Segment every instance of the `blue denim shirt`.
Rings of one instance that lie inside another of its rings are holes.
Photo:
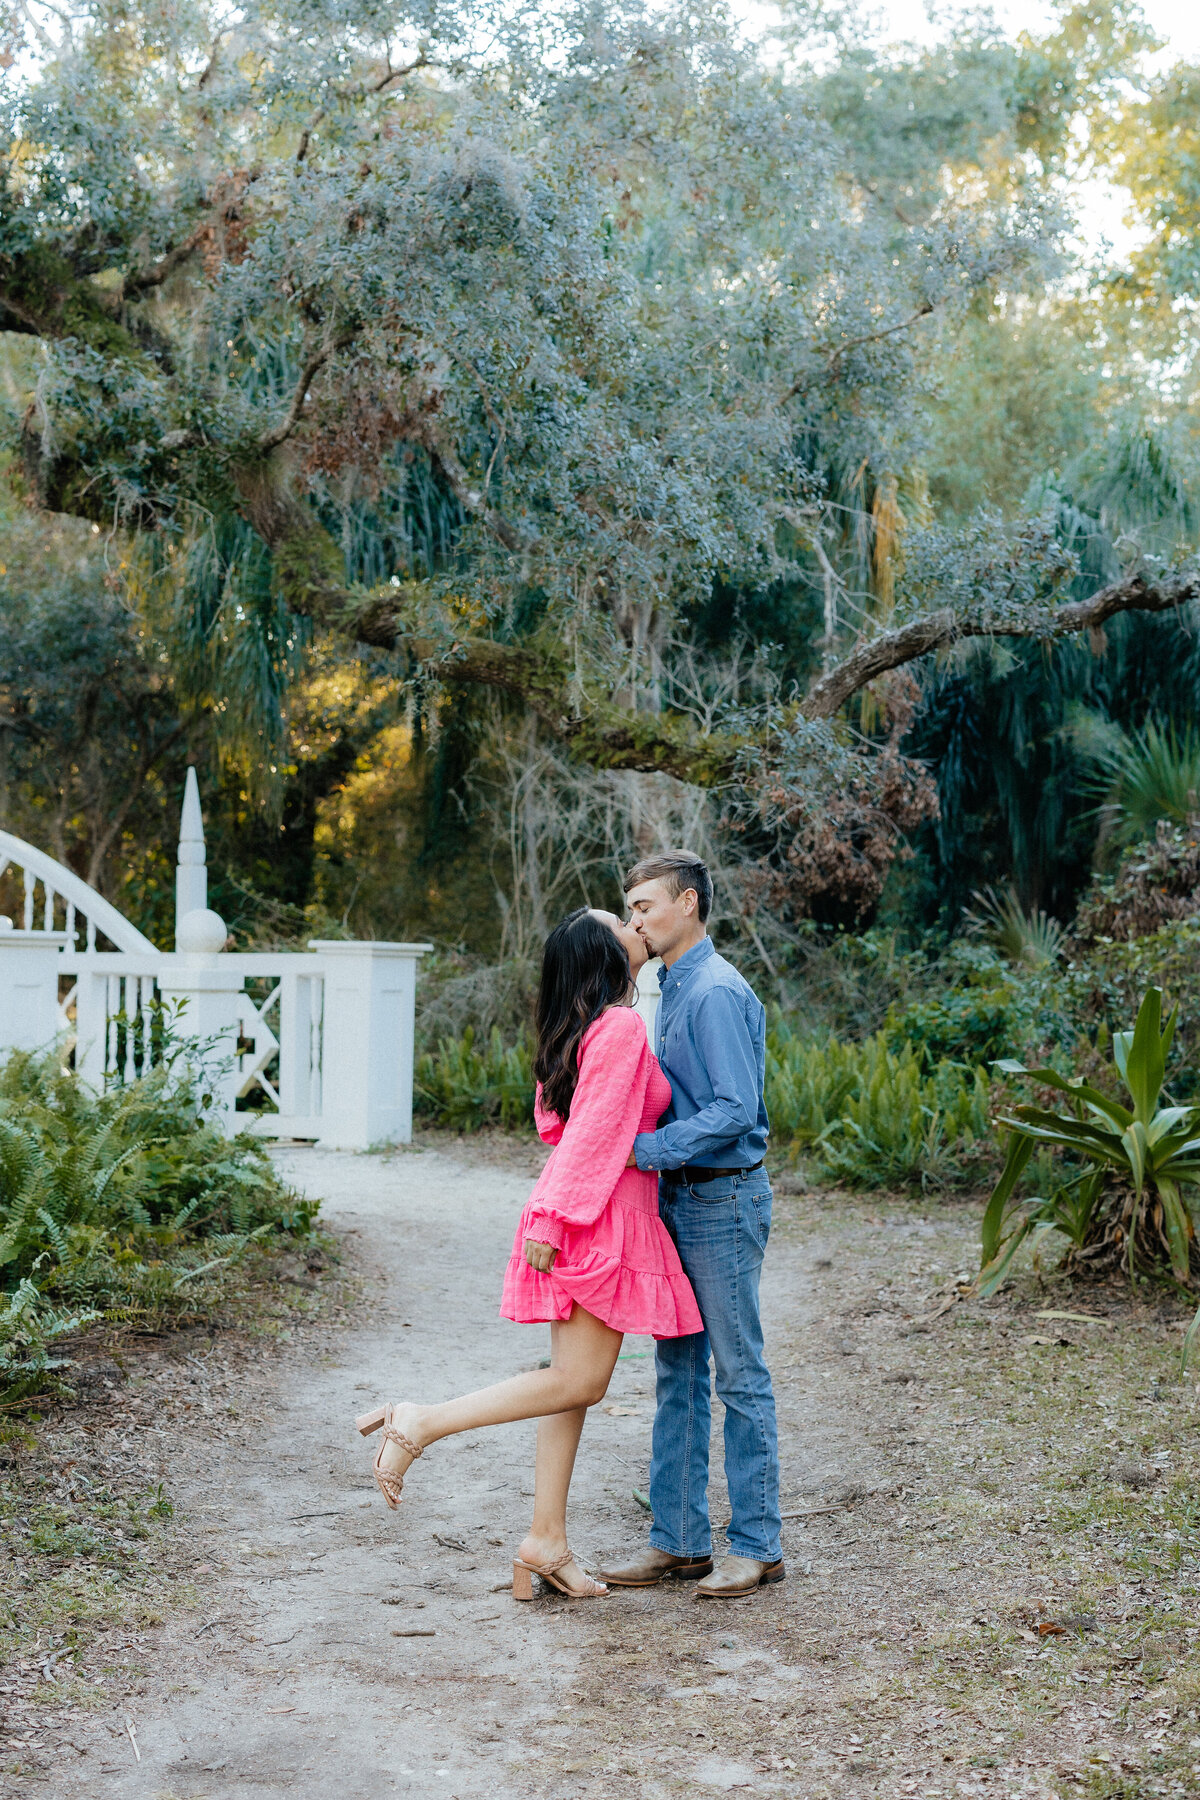
[[[665,1123],[653,1132],[639,1134],[634,1141],[635,1160],[642,1170],[671,1170],[690,1163],[715,1168],[748,1167],[763,1159],[769,1128],[763,1094],[765,1071],[765,1010],[747,982],[705,939],[658,973],[662,996],[658,1015],[656,1053],[673,1092]]]

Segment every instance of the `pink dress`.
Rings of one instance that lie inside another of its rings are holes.
[[[674,1244],[659,1217],[656,1174],[625,1167],[636,1133],[654,1129],[672,1097],[670,1087],[649,1047],[642,1019],[629,1008],[611,1007],[587,1029],[580,1044],[578,1081],[567,1122],[543,1108],[539,1088],[534,1113],[541,1137],[556,1146],[521,1215],[504,1281],[501,1316],[521,1323],[568,1319],[575,1302],[617,1331],[667,1338],[699,1332],[703,1327],[694,1296]],[[559,1253],[550,1272],[535,1271],[522,1255],[525,1239],[554,1245]]]

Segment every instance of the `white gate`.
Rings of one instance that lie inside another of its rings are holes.
[[[264,1136],[310,1138],[330,1147],[359,1149],[411,1139],[414,999],[417,961],[430,944],[311,940],[308,952],[230,953],[224,922],[206,907],[205,846],[195,771],[188,769],[177,866],[175,951],[162,952],[81,878],[34,846],[0,830],[0,1058],[11,1049],[40,1050],[59,1040],[73,1052],[76,1073],[95,1089],[132,1080],[162,1058],[170,1030],[197,1043],[217,1117],[229,1133],[244,1127]]]

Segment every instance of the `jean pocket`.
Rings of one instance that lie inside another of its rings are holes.
[[[726,1177],[691,1185],[688,1191],[693,1199],[705,1204],[732,1201],[737,1195],[737,1182],[732,1178]]]

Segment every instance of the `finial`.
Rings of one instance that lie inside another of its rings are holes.
[[[176,951],[181,948],[179,936],[181,922],[189,913],[207,909],[207,885],[206,852],[198,783],[194,766],[188,766],[181,817],[176,876]]]

